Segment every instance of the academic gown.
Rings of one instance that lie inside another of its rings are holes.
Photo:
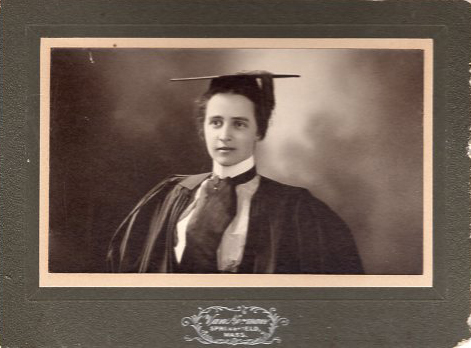
[[[310,194],[306,189],[286,185],[261,176],[259,187],[252,198],[246,242],[242,260],[237,273],[287,273],[334,274],[363,274],[363,268],[354,240],[346,224],[324,203]],[[176,226],[181,215],[191,202],[199,186],[211,174],[184,176],[172,176],[153,188],[135,207],[118,228],[110,244],[107,260],[110,272],[152,272],[175,273],[179,272],[174,250],[177,240]]]

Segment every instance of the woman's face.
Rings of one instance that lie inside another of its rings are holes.
[[[238,94],[220,93],[211,97],[207,103],[204,124],[204,133],[207,149],[213,160],[223,166],[229,166],[234,165],[252,156],[255,149],[256,142],[260,139],[257,130],[257,126],[255,116],[255,105],[246,97]]]

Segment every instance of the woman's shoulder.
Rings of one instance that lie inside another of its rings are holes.
[[[132,213],[145,206],[149,206],[157,202],[161,202],[166,199],[177,198],[189,193],[194,188],[198,186],[210,173],[202,173],[204,174],[188,175],[179,175],[181,174],[170,175],[161,180],[144,194],[132,211]]]
[[[166,177],[150,190],[152,192],[157,188],[164,187],[168,187],[181,186],[192,189],[197,186],[208,177],[211,173],[202,173],[200,174],[193,174],[189,175],[185,174],[176,174],[170,175]]]
[[[303,205],[308,205],[314,208],[327,211],[331,211],[329,206],[319,198],[314,195],[306,188],[287,184],[262,176],[261,175],[260,186],[260,190],[262,195],[270,197],[270,200],[279,202],[281,204],[288,201],[292,203],[296,202]]]
[[[272,194],[278,196],[302,196],[307,194],[311,195],[307,189],[302,187],[286,184],[264,176],[260,176],[260,190],[264,191],[264,193],[268,194]]]

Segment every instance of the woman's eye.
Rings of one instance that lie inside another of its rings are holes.
[[[210,125],[218,127],[222,125],[222,121],[220,120],[211,120],[209,123]]]
[[[234,124],[236,128],[245,128],[247,126],[244,122],[236,121]]]

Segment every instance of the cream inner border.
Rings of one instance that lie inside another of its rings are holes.
[[[39,263],[39,287],[46,287],[429,287],[433,286],[433,211],[432,189],[433,179],[433,119],[432,115],[433,99],[433,39],[299,39],[295,38],[283,39],[256,39],[168,38],[145,39],[141,38],[41,38],[40,67],[40,160]],[[51,49],[56,47],[69,48],[79,47],[96,48],[242,48],[298,48],[349,49],[419,49],[424,51],[424,92],[423,147],[424,151],[423,166],[423,200],[424,204],[423,227],[424,250],[423,255],[423,275],[252,275],[150,274],[48,273],[49,203],[49,123],[50,57]]]

